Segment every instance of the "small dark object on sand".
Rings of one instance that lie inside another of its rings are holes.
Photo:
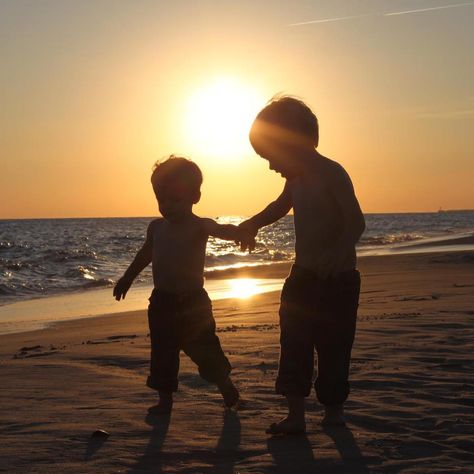
[[[102,429],[98,429],[92,433],[91,437],[96,438],[105,438],[109,436],[111,434],[106,431]]]

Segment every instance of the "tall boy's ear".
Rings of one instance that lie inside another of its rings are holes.
[[[200,200],[201,196],[201,191],[196,191],[198,192],[194,193],[193,200],[193,204],[197,204]]]

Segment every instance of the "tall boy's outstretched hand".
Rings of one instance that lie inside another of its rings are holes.
[[[123,277],[118,280],[118,281],[113,290],[113,295],[117,301],[121,301],[119,300],[124,299],[132,283],[132,281],[124,277]]]
[[[249,252],[251,252],[255,249],[256,243],[255,238],[259,230],[248,220],[241,223],[238,227],[240,235],[239,238],[240,243],[241,251],[244,251],[248,249]]]

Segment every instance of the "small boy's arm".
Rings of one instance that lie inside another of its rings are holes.
[[[240,244],[242,252],[248,247],[250,253],[255,247],[255,236],[253,232],[250,232],[246,229],[242,227],[229,224],[219,224],[211,219],[206,219],[206,228],[207,234],[224,240],[233,240],[236,244]]]
[[[146,240],[143,245],[137,253],[134,259],[127,269],[122,277],[118,281],[113,290],[113,295],[117,301],[124,299],[128,291],[134,280],[143,269],[151,263],[152,259],[153,226],[153,222],[148,225]]]
[[[239,241],[241,236],[241,232],[237,226],[230,224],[220,224],[211,219],[205,219],[206,231],[209,236],[216,237],[223,240],[228,240]]]

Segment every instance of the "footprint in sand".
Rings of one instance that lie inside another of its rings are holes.
[[[81,343],[84,344],[96,345],[99,344],[106,344],[110,343],[121,342],[134,339],[138,337],[138,336],[134,334],[132,335],[117,335],[109,336],[104,339],[92,340],[88,340]]]
[[[14,354],[13,359],[20,359],[36,357],[41,357],[50,355],[55,354],[59,352],[58,348],[52,345],[49,346],[49,349],[45,350],[44,346],[38,345],[34,346],[26,346],[19,349],[18,353]]]

